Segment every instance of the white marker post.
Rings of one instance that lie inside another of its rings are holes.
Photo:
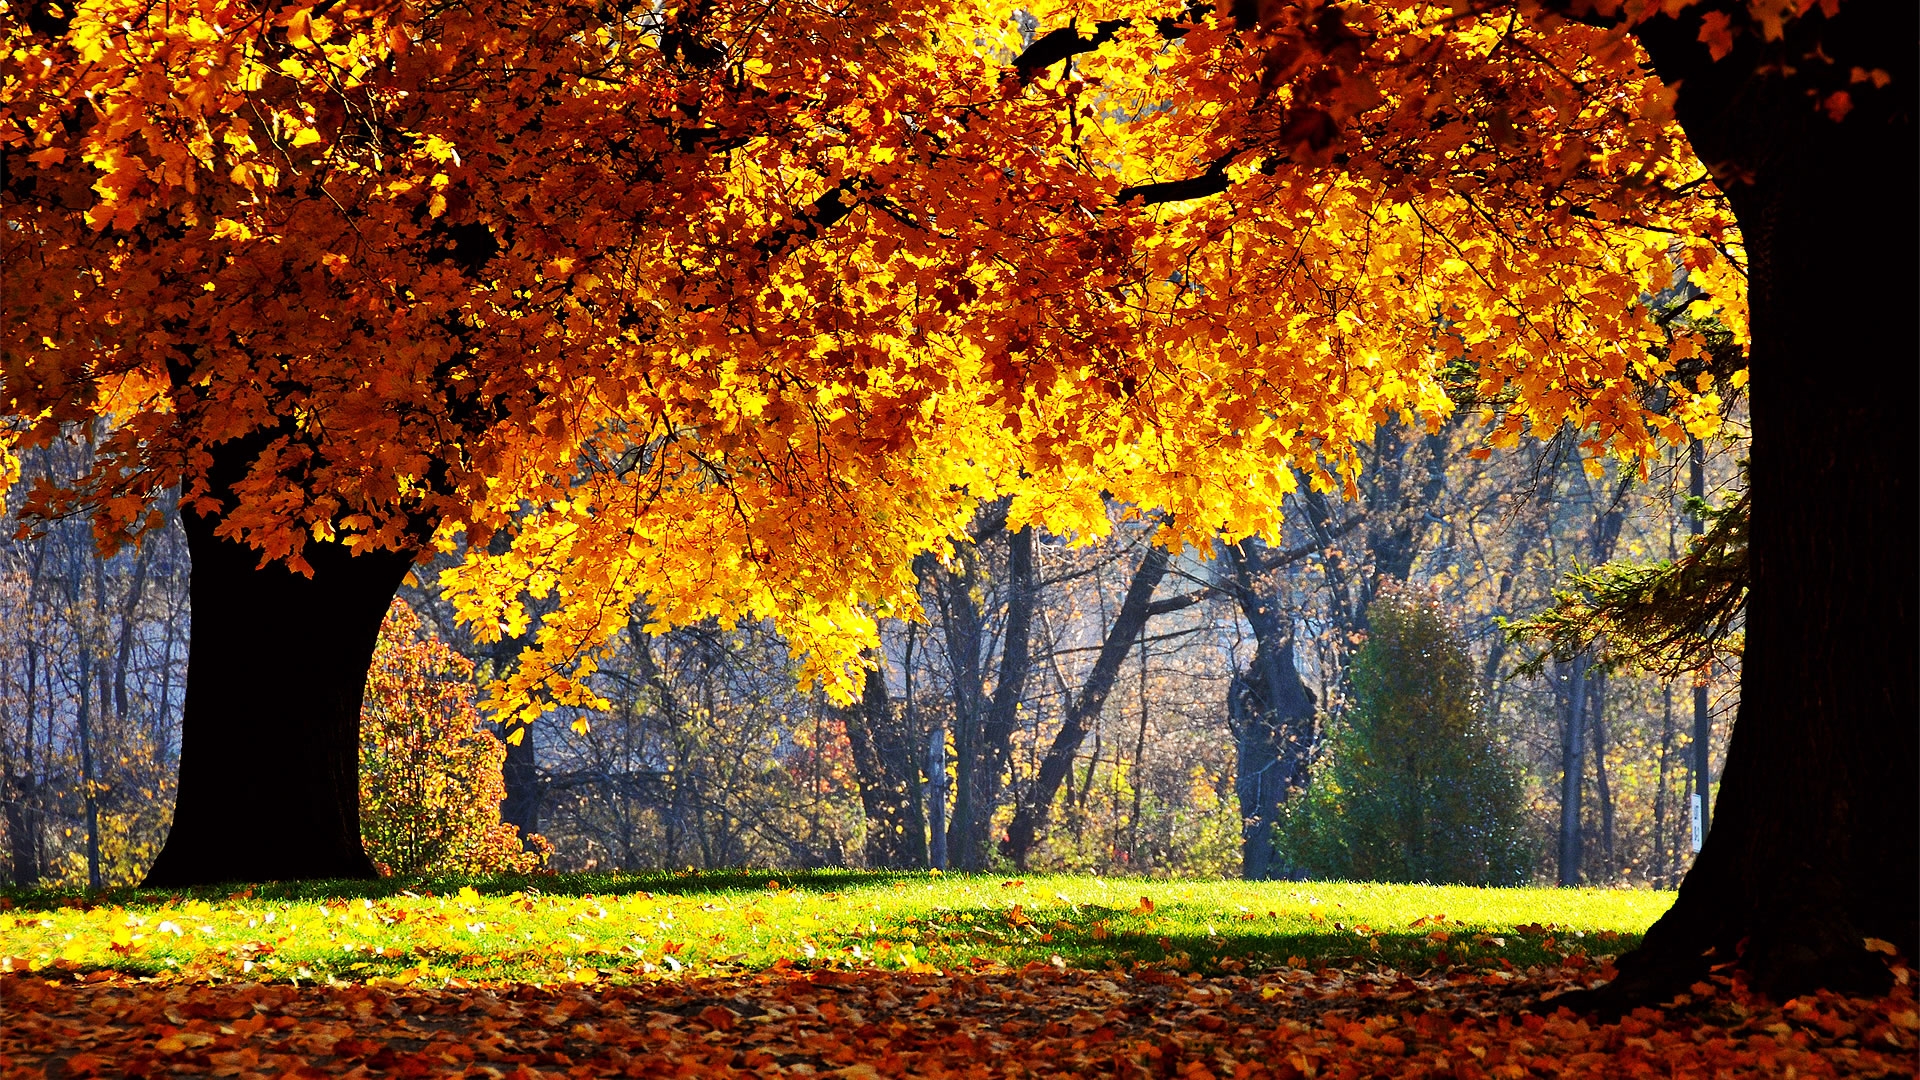
[[[1700,852],[1703,846],[1704,834],[1702,825],[1703,809],[1702,794],[1696,791],[1692,796],[1691,803],[1691,839],[1692,851],[1696,854]]]

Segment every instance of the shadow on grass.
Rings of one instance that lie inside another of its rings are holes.
[[[377,879],[330,879],[283,882],[237,882],[178,889],[155,890],[131,886],[98,891],[0,886],[0,906],[26,911],[109,905],[161,904],[172,899],[214,901],[244,898],[268,901],[309,901],[382,898],[405,895],[445,895],[467,887],[484,896],[530,893],[552,896],[622,895],[642,892],[657,895],[705,894],[764,890],[775,881],[780,888],[808,892],[831,892],[898,881],[928,881],[926,872],[842,870],[801,871],[751,870],[664,872],[397,876]]]

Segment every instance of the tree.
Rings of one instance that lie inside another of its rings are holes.
[[[1724,179],[1751,254],[1753,439],[1748,600],[1741,697],[1711,835],[1672,908],[1625,963],[1609,1002],[1658,994],[1697,969],[1705,952],[1738,960],[1762,986],[1784,994],[1813,986],[1879,986],[1887,975],[1859,943],[1880,936],[1912,955],[1920,944],[1920,801],[1916,795],[1914,539],[1902,522],[1916,495],[1910,418],[1901,406],[1916,390],[1911,321],[1894,314],[1920,283],[1910,251],[1889,256],[1881,237],[1915,234],[1913,49],[1916,13],[1903,5],[1858,2],[1772,26],[1736,4],[1652,18],[1635,32],[1664,80],[1684,86],[1675,108],[1693,143]],[[1806,301],[1820,290],[1824,266],[1869,267],[1857,319],[1831,320]],[[1870,358],[1874,392],[1861,395],[1815,359],[1830,355]],[[1849,508],[1845,520],[1822,516],[1804,497],[1815,490]]]
[[[10,28],[4,61],[8,264],[35,268],[7,297],[5,401],[29,441],[111,411],[109,466],[44,507],[91,507],[110,541],[143,520],[151,494],[184,478],[196,554],[229,542],[241,557],[209,556],[208,610],[270,640],[275,619],[336,624],[281,685],[327,684],[310,730],[342,731],[384,602],[415,551],[464,527],[474,559],[449,580],[465,618],[506,635],[524,628],[523,594],[561,596],[520,668],[493,691],[504,715],[593,699],[583,676],[641,597],[661,628],[706,617],[779,616],[809,675],[847,696],[875,614],[913,611],[911,558],[960,535],[975,506],[1011,494],[1008,526],[1098,532],[1103,496],[1169,513],[1168,547],[1265,531],[1289,490],[1351,488],[1366,438],[1389,416],[1435,426],[1462,400],[1494,414],[1493,444],[1574,426],[1587,454],[1644,458],[1713,429],[1716,395],[1676,375],[1697,343],[1641,302],[1671,284],[1676,259],[1738,343],[1751,333],[1756,389],[1748,656],[1750,677],[1713,843],[1625,986],[1689,979],[1703,951],[1751,939],[1744,959],[1769,986],[1870,976],[1861,934],[1915,944],[1913,891],[1874,876],[1914,866],[1912,747],[1912,614],[1873,573],[1911,574],[1910,546],[1889,515],[1911,503],[1912,475],[1892,406],[1799,356],[1908,354],[1912,329],[1894,321],[1914,270],[1871,275],[1861,318],[1839,328],[1797,307],[1836,266],[1870,265],[1889,223],[1911,221],[1910,12],[1859,0],[1793,17],[1721,1],[1677,9],[1239,5],[1218,15],[1125,0],[1086,34],[1072,21],[1023,42],[996,8],[901,5],[825,13],[706,5],[638,21],[581,7],[503,4],[423,15],[231,7],[204,14],[96,0],[70,16],[47,7]],[[250,800],[191,804],[246,763],[204,751],[190,719],[177,828],[206,839]],[[260,572],[256,552],[352,588],[276,586],[279,608],[220,607]],[[347,788],[313,768],[314,812],[261,826],[345,837]],[[1843,537],[1791,498],[1818,489],[1865,508]],[[199,647],[188,715],[205,716],[227,681]],[[338,735],[268,764],[339,759]],[[515,542],[497,557],[478,542],[505,525]],[[231,861],[195,874],[283,869]]]
[[[1475,667],[1459,634],[1433,598],[1403,587],[1388,587],[1367,607],[1368,638],[1352,659],[1352,700],[1332,733],[1303,803],[1291,813],[1284,829],[1292,855],[1316,876],[1355,880],[1510,885],[1524,883],[1530,872],[1521,798],[1513,768],[1495,743],[1477,699]]]
[[[886,685],[885,657],[876,650],[873,668],[866,671],[860,701],[842,711],[865,815],[865,860],[868,867],[905,869],[928,867],[926,819],[920,796],[915,754],[917,739],[901,712],[893,707]]]
[[[1286,561],[1285,553],[1271,553],[1253,538],[1223,547],[1224,561],[1231,569],[1230,590],[1255,637],[1256,646],[1251,675],[1237,675],[1229,694],[1229,717],[1236,743],[1236,793],[1242,816],[1243,877],[1255,881],[1293,871],[1276,849],[1274,831],[1283,818],[1286,805],[1307,783],[1308,767],[1320,739],[1317,701],[1298,674],[1293,616],[1281,608],[1278,595],[1257,586],[1255,577]]]
[[[1598,1002],[1614,1009],[1683,986],[1711,961],[1734,958],[1764,987],[1786,994],[1815,985],[1883,985],[1887,973],[1859,944],[1867,936],[1889,939],[1910,955],[1920,943],[1916,863],[1914,550],[1910,531],[1897,524],[1914,501],[1914,466],[1902,403],[1913,399],[1913,326],[1896,314],[1914,291],[1916,268],[1904,249],[1889,262],[1883,237],[1914,235],[1913,109],[1915,12],[1899,5],[1855,1],[1792,13],[1719,2],[1664,8],[1585,4],[1527,6],[1510,12],[1503,35],[1538,31],[1547,46],[1590,40],[1602,65],[1640,47],[1671,94],[1673,113],[1736,217],[1747,261],[1753,401],[1751,583],[1741,701],[1711,837],[1669,911]],[[1398,175],[1381,149],[1394,147],[1365,105],[1367,85],[1394,104],[1435,100],[1404,82],[1384,93],[1376,58],[1399,80],[1416,70],[1436,84],[1460,72],[1441,47],[1425,53],[1366,14],[1353,20],[1335,8],[1236,6],[1243,26],[1263,26],[1261,105],[1282,82],[1294,89],[1291,108],[1218,113],[1228,163],[1251,142],[1285,160],[1338,158],[1345,176]],[[1447,112],[1486,137],[1487,162],[1522,168],[1495,148],[1522,139],[1515,117],[1552,115],[1508,96],[1480,111]],[[1869,267],[1858,319],[1832,320],[1810,302],[1833,266]],[[1898,357],[1897,367],[1873,368],[1874,392],[1864,394],[1816,356]],[[1220,166],[1175,182],[1193,196],[1234,186]],[[1844,526],[1821,514],[1804,496],[1816,490],[1853,511]],[[1479,197],[1526,196],[1514,172],[1505,186],[1473,189],[1476,207],[1496,215]],[[1511,390],[1476,356],[1482,390]],[[1575,205],[1620,207],[1590,188]],[[1100,45],[1076,34],[1056,54]],[[1608,31],[1604,40],[1583,39],[1590,26]],[[1529,410],[1508,410],[1517,431]],[[1527,304],[1511,306],[1523,332]],[[1562,80],[1560,94],[1592,85]]]
[[[370,857],[383,873],[414,874],[437,872],[531,872],[540,866],[545,843],[534,837],[534,850],[524,850],[518,829],[502,820],[504,744],[487,729],[476,705],[472,663],[426,633],[420,620],[404,602],[396,602],[383,622],[370,671],[361,721],[360,787],[363,839]]]
[[[641,473],[669,545],[696,535],[725,572],[687,591],[667,586],[669,558],[652,577],[680,622],[743,609],[800,611],[757,585],[756,567],[826,571],[759,557],[800,534],[829,561],[826,609],[840,612],[877,562],[867,554],[887,536],[926,546],[912,496],[889,498],[899,529],[870,531],[832,561],[833,521],[871,519],[846,492],[896,488],[889,476],[833,467],[811,410],[767,405],[807,372],[746,362],[726,381],[748,399],[706,398],[725,365],[699,361],[688,380],[670,369],[723,343],[738,323],[708,300],[766,285],[765,262],[827,217],[761,194],[772,215],[734,220],[719,173],[738,168],[748,189],[766,179],[742,148],[789,120],[819,133],[839,94],[820,89],[917,24],[880,9],[811,26],[753,21],[752,34],[841,42],[819,65],[778,66],[804,93],[723,77],[706,34],[726,32],[727,11],[636,24],[567,5],[505,5],[408,21],[405,14],[224,4],[191,14],[110,3],[37,7],[8,24],[4,116],[6,442],[44,443],[94,416],[111,418],[98,470],[70,485],[38,488],[28,507],[43,516],[89,512],[109,549],[153,528],[159,494],[178,483],[194,568],[194,617],[178,814],[150,883],[371,873],[358,839],[354,752],[361,691],[381,616],[410,564],[460,532],[481,548],[527,498],[550,507],[583,472]],[[784,530],[782,512],[744,513],[742,490],[815,507]],[[726,222],[714,251],[689,242],[707,217]],[[654,331],[661,304],[696,317],[663,336]],[[932,536],[949,533],[953,501],[941,482]],[[619,445],[604,459],[586,437],[607,428]],[[776,158],[828,149],[766,141]],[[869,434],[859,423],[831,436],[856,448]],[[819,483],[843,496],[829,512]],[[780,450],[781,430],[809,434]]]

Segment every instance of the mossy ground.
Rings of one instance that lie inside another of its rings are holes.
[[[1673,894],[1654,891],[1523,889],[1305,882],[1178,881],[1035,875],[1021,879],[963,874],[833,872],[738,872],[697,874],[520,876],[274,884],[165,893],[122,890],[91,896],[22,891],[0,892],[0,964],[3,968],[280,981],[632,982],[685,972],[719,974],[781,966],[929,970],[1043,963],[1093,970],[1153,963],[1206,972],[1333,964],[1375,964],[1415,972],[1437,964],[1524,968],[1581,953],[1600,958],[1626,951],[1669,905]]]

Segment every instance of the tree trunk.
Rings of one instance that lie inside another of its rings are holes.
[[[1563,751],[1557,884],[1563,888],[1579,885],[1582,858],[1581,799],[1583,788],[1584,754],[1586,744],[1585,721],[1587,654],[1583,651],[1568,662],[1566,719],[1563,728]]]
[[[990,826],[1000,800],[1011,757],[1011,742],[1025,685],[1032,664],[1031,629],[1037,594],[1033,562],[1033,529],[1029,526],[1009,534],[1007,612],[993,695],[987,703],[981,723],[977,758],[972,775],[971,813],[968,848],[962,858],[962,868],[983,869],[988,866],[992,849]]]
[[[1748,254],[1751,321],[1751,577],[1740,705],[1726,755],[1712,831],[1670,910],[1619,965],[1621,977],[1586,1004],[1617,1010],[1683,988],[1704,966],[1737,957],[1758,988],[1784,996],[1812,988],[1875,989],[1888,985],[1889,971],[1861,942],[1868,936],[1890,941],[1911,959],[1920,947],[1920,796],[1916,790],[1917,732],[1915,599],[1920,583],[1911,514],[1916,501],[1913,404],[1919,395],[1913,301],[1920,287],[1912,243],[1920,224],[1914,149],[1916,5],[1857,0],[1830,19],[1815,13],[1791,21],[1785,42],[1764,46],[1754,31],[1717,64],[1697,38],[1704,5],[1638,31],[1663,80],[1682,84],[1676,112],[1703,161],[1712,163],[1736,210]],[[1838,87],[1851,67],[1891,72],[1888,90],[1852,86],[1853,111],[1837,124],[1818,110],[1806,84],[1830,70],[1809,58],[1795,80],[1757,72],[1785,56],[1800,64],[1819,45]],[[1726,4],[1738,27],[1747,19],[1745,4]]]
[[[1222,549],[1230,568],[1234,594],[1256,641],[1253,673],[1235,677],[1228,709],[1235,716],[1236,794],[1242,820],[1243,877],[1249,881],[1292,875],[1275,850],[1273,830],[1286,800],[1305,784],[1307,765],[1317,741],[1314,696],[1299,676],[1291,620],[1282,613],[1278,600],[1256,582],[1257,565],[1265,562],[1263,545],[1255,538]]]
[[[1692,689],[1693,718],[1690,754],[1702,837],[1709,831],[1711,819],[1710,801],[1706,795],[1710,788],[1711,762],[1711,719],[1708,682],[1711,670],[1704,668],[1695,676]],[[1704,477],[1705,465],[1704,444],[1696,438],[1690,445],[1690,493],[1696,499],[1704,499],[1705,491]],[[1703,527],[1700,513],[1696,511],[1689,515],[1690,533],[1696,537],[1701,535]]]
[[[102,888],[101,855],[99,832],[99,812],[93,753],[92,676],[91,662],[93,655],[91,633],[82,629],[79,633],[79,689],[80,693],[77,731],[80,756],[82,789],[86,832],[85,846],[89,888],[96,891]]]
[[[895,712],[886,689],[884,668],[866,671],[861,700],[843,711],[866,823],[864,850],[868,868],[910,869],[927,866],[925,824],[915,790],[917,769],[913,760],[913,739]]]
[[[950,864],[961,869],[975,869],[969,861],[976,809],[974,802],[983,717],[981,648],[985,622],[974,595],[979,582],[976,549],[970,544],[957,544],[957,560],[961,569],[957,573],[923,558],[920,563],[922,582],[931,582],[938,607],[942,636],[947,652],[952,707],[953,779],[945,794],[950,796],[944,850]]]
[[[1608,737],[1606,725],[1606,702],[1607,674],[1604,669],[1595,669],[1589,673],[1588,729],[1592,740],[1593,771],[1600,822],[1600,867],[1598,875],[1589,875],[1589,879],[1604,884],[1612,883],[1617,864],[1615,854],[1615,812],[1607,763]]]
[[[1658,773],[1653,810],[1653,843],[1651,872],[1646,876],[1655,888],[1667,888],[1671,875],[1667,818],[1674,728],[1674,713],[1671,680],[1663,680],[1663,715],[1658,767]]]
[[[372,877],[375,871],[360,843],[358,776],[359,721],[366,676],[382,619],[413,559],[406,553],[378,551],[353,556],[340,544],[309,543],[304,554],[314,571],[310,579],[277,564],[259,568],[259,551],[213,534],[216,521],[182,509],[191,558],[191,626],[176,811],[168,840],[144,883],[151,887],[177,887],[224,881]]]
[[[1044,830],[1053,803],[1091,724],[1099,715],[1124,663],[1153,611],[1150,597],[1168,570],[1168,555],[1162,548],[1150,546],[1131,580],[1113,625],[1109,629],[1093,667],[1079,693],[1071,698],[1061,727],[1019,803],[1000,850],[1024,871],[1033,845]]]

